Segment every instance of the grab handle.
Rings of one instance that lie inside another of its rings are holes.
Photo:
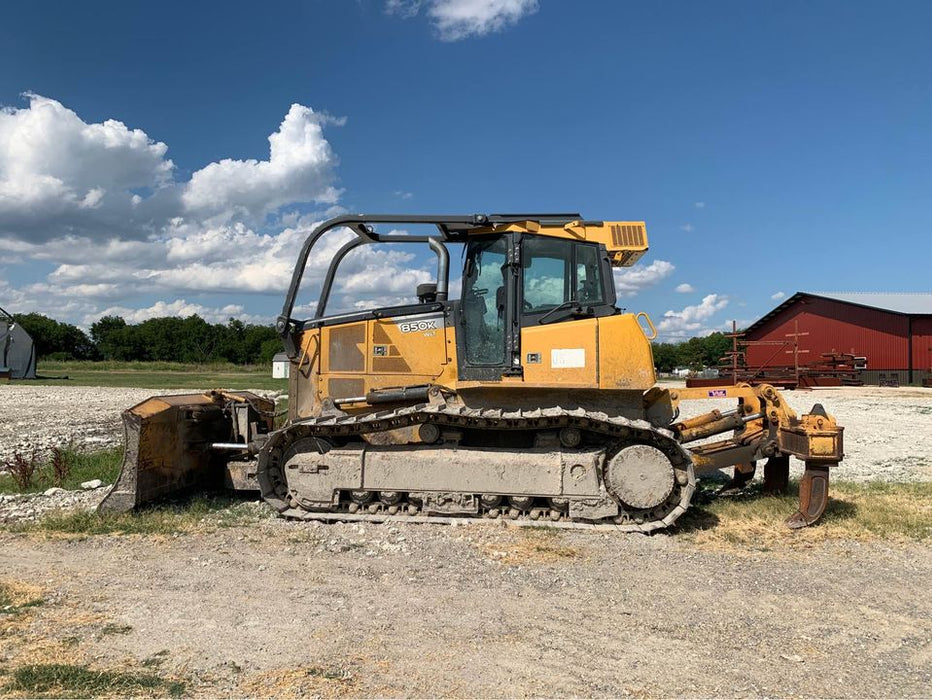
[[[657,338],[657,331],[647,313],[642,311],[636,314],[636,318],[639,326],[644,333],[648,340],[653,340]],[[651,332],[650,336],[640,321],[642,317],[646,320]]]

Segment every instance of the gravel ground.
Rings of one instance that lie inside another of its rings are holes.
[[[35,448],[43,451],[53,446],[73,445],[79,448],[91,449],[122,444],[122,432],[121,411],[153,395],[179,392],[140,389],[54,386],[42,386],[17,383],[0,386],[0,460],[7,458],[15,451],[28,452]]]
[[[932,616],[932,551],[925,545],[834,543],[799,551],[718,551],[699,548],[683,538],[571,532],[527,532],[504,526],[349,525],[262,521],[258,525],[177,537],[98,537],[62,540],[0,534],[0,558],[8,575],[42,588],[47,604],[33,609],[20,635],[0,635],[0,665],[53,653],[106,668],[157,662],[162,673],[194,680],[190,692],[201,695],[294,695],[513,697],[668,697],[928,697],[932,682]]]
[[[15,451],[28,452],[35,448],[44,451],[54,446],[72,445],[78,448],[93,449],[123,444],[121,412],[151,396],[184,393],[197,393],[192,389],[158,390],[139,388],[88,387],[68,386],[44,386],[17,383],[13,384],[0,384],[0,463]],[[275,397],[278,393],[264,390],[251,390],[260,395]]]
[[[331,525],[278,521],[263,504],[251,504],[259,524],[175,536],[49,537],[0,531],[0,579],[40,588],[45,604],[29,610],[14,634],[0,634],[0,666],[68,660],[104,668],[145,667],[190,680],[189,692],[207,696],[599,696],[739,696],[928,697],[932,681],[932,593],[932,551],[926,544],[836,542],[764,550],[700,546],[685,533],[647,537],[575,531],[527,531],[503,526]],[[791,393],[788,398],[799,413],[818,400],[846,427],[846,459],[836,476],[849,479],[929,480],[932,461],[932,391],[863,388]],[[16,444],[120,443],[119,410],[157,392],[142,390],[0,385],[0,449],[16,449]],[[52,508],[92,508],[107,490],[0,498],[0,521],[32,519]]]

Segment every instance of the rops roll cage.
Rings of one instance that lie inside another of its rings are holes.
[[[441,309],[448,296],[449,270],[449,254],[444,242],[465,242],[470,231],[481,228],[531,220],[547,225],[564,225],[582,218],[577,213],[559,214],[545,214],[396,215],[374,214],[341,215],[324,222],[314,229],[305,241],[299,254],[281,314],[276,320],[276,330],[284,341],[289,354],[293,354],[292,334],[297,328],[298,322],[291,316],[311,250],[324,234],[336,228],[344,227],[355,233],[357,237],[344,244],[333,257],[324,280],[314,317],[305,323],[313,325],[324,325],[326,308],[338,266],[349,252],[362,245],[376,243],[427,243],[437,256],[438,267],[435,303],[410,307],[412,311]],[[433,225],[438,229],[439,236],[399,234],[380,234],[375,231],[374,224],[404,224]],[[358,313],[326,318],[332,320],[353,317]],[[400,307],[392,312],[404,312],[409,307]],[[370,312],[379,317],[378,311]]]

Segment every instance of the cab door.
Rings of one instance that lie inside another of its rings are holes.
[[[608,294],[604,272],[607,257],[600,246],[562,239],[524,235],[521,246],[521,273],[520,277],[521,325],[520,349],[525,385],[576,388],[596,388],[599,384],[599,317],[616,313],[613,295]]]
[[[518,255],[516,239],[511,233],[486,237],[478,237],[470,241],[466,251],[461,298],[457,306],[456,337],[459,379],[465,381],[499,381],[503,376],[520,371],[516,280],[518,276]]]

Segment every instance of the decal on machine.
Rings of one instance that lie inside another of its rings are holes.
[[[410,333],[432,331],[439,330],[442,326],[443,315],[438,315],[430,317],[419,317],[417,316],[401,318],[394,320],[399,331],[403,333]]]
[[[585,348],[568,348],[566,349],[551,349],[551,368],[584,368],[586,364]]]

